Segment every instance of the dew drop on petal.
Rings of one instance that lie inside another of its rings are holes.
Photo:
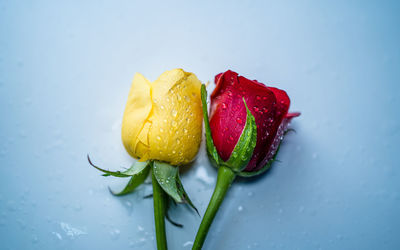
[[[226,109],[227,107],[228,106],[224,103],[221,104],[222,109]]]
[[[256,97],[256,100],[261,100],[261,98],[258,94]]]
[[[241,118],[237,118],[236,121],[238,124],[242,124],[243,122]]]
[[[174,117],[178,116],[177,115],[177,111],[178,110],[174,109],[171,111],[171,115]]]
[[[160,138],[162,137],[158,136],[155,138],[160,141],[162,139]]]

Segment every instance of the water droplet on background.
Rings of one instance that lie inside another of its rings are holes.
[[[111,238],[113,240],[117,240],[119,238],[120,234],[120,230],[119,229],[115,229],[110,232]]]
[[[193,242],[192,241],[188,241],[182,244],[184,245],[181,246],[186,247],[193,246]]]

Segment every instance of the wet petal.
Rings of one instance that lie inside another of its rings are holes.
[[[166,72],[158,79],[153,83],[153,96],[154,104],[152,112],[149,118],[152,124],[149,134],[150,158],[168,162],[173,165],[179,165],[188,163],[194,158],[198,151],[201,140],[202,122],[202,114],[200,94],[201,83],[194,74],[185,72],[182,70],[174,70]],[[166,91],[165,86],[169,86],[170,90]],[[161,88],[156,91],[156,86]]]
[[[125,147],[128,153],[132,156],[136,158],[140,158],[140,156],[135,153],[136,146],[138,142],[136,139],[140,133],[149,114],[152,108],[151,93],[150,83],[144,76],[139,73],[136,73],[133,80],[131,88],[129,93],[127,102],[123,117],[122,126],[122,140]]]

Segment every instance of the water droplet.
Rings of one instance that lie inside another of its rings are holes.
[[[56,236],[59,240],[62,240],[62,236],[57,232],[52,232],[52,234]]]
[[[189,131],[185,128],[184,127],[183,131],[186,135],[188,132]]]
[[[233,141],[234,138],[231,136],[229,136],[229,140],[232,141]]]
[[[258,95],[256,95],[256,100],[261,100],[261,97]]]
[[[164,110],[164,106],[162,104],[160,107],[161,110]]]
[[[265,96],[264,95],[263,100],[267,100],[269,98]]]
[[[253,107],[253,108],[255,112],[258,112],[259,110],[260,109],[256,106]]]
[[[174,150],[173,149],[172,154],[175,154],[177,152]]]
[[[38,237],[36,235],[32,235],[32,243],[35,244],[38,242]]]
[[[237,123],[242,124],[243,122],[241,118],[237,118],[236,121]]]
[[[189,97],[185,95],[184,98],[188,103],[190,100],[190,98]]]
[[[174,119],[171,123],[172,126],[175,127],[177,126],[177,123]]]
[[[240,205],[239,207],[238,205],[238,210],[239,212],[243,211],[243,207]]]
[[[180,142],[180,139],[176,139],[176,142],[179,146]]]
[[[158,136],[155,138],[160,141],[162,139],[160,138],[162,137]]]
[[[194,245],[193,244],[193,242],[192,241],[188,241],[182,244],[184,245],[181,246],[186,247]]]
[[[171,115],[174,117],[178,116],[177,115],[177,110],[173,109],[171,112]]]
[[[178,95],[177,98],[178,101],[182,101],[180,100],[182,99],[180,95]]]
[[[68,236],[73,239],[74,237],[82,235],[87,234],[86,232],[80,229],[76,228],[73,227],[66,223],[62,222],[60,224],[61,228],[65,233]]]
[[[253,196],[253,192],[249,191],[251,192],[248,192],[248,196],[251,197]]]
[[[120,235],[120,230],[118,229],[114,229],[116,230],[112,230],[110,233],[111,237],[112,240],[116,240],[118,239]]]

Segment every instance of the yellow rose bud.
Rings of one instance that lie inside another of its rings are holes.
[[[132,157],[140,159],[140,161],[153,160],[157,160],[167,162],[173,165],[180,165],[188,163],[193,160],[199,149],[202,133],[202,111],[200,93],[201,83],[193,73],[186,72],[181,69],[175,69],[173,70],[164,72],[158,79],[153,82],[148,81],[143,75],[137,73],[134,77],[123,117],[122,126],[122,140],[125,147],[128,152]]]

